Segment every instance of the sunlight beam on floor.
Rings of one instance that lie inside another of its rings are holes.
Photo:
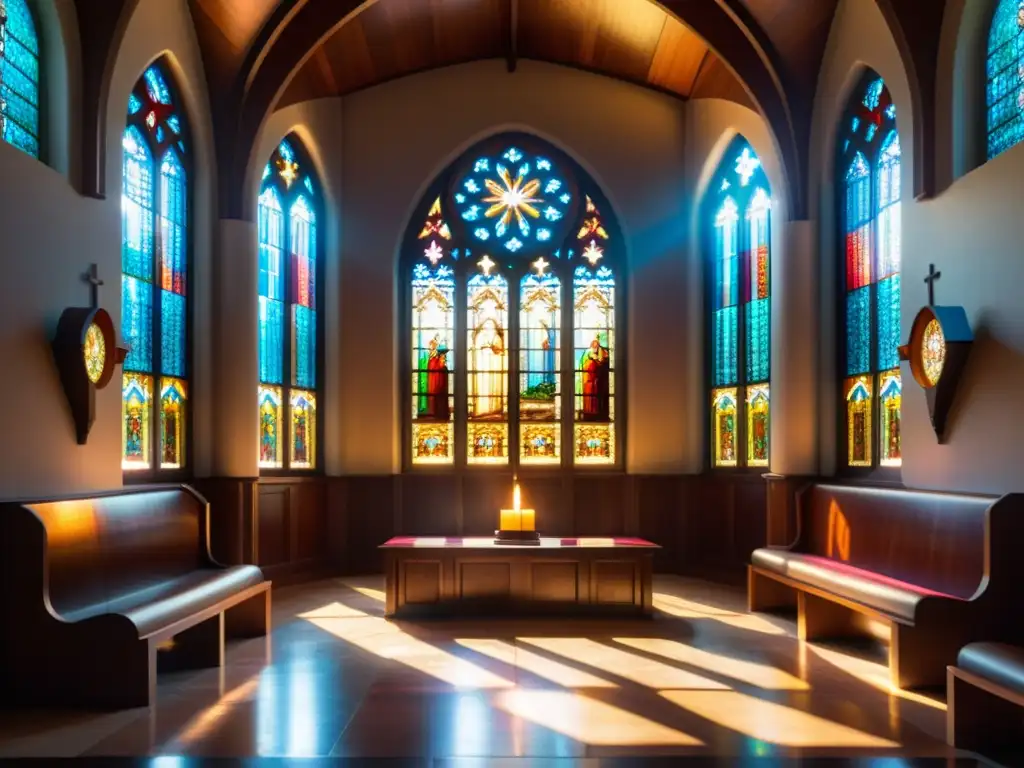
[[[660,695],[681,708],[719,725],[759,740],[786,747],[851,748],[897,748],[901,744],[778,703],[762,700],[750,695],[734,691],[661,691]]]
[[[517,638],[517,642],[531,645],[599,670],[607,670],[616,676],[630,680],[641,685],[656,689],[667,688],[715,690],[729,690],[728,686],[716,681],[676,667],[618,648],[611,647],[586,638]]]
[[[615,641],[624,645],[686,664],[699,667],[722,676],[726,676],[738,681],[767,690],[809,690],[810,686],[803,680],[783,670],[770,665],[739,659],[697,648],[675,640],[658,638],[621,638],[615,637]]]
[[[567,688],[614,688],[618,687],[615,683],[570,666],[545,657],[523,648],[517,648],[506,641],[494,639],[457,639],[455,642],[471,650],[485,655]],[[518,685],[523,685],[522,681],[517,680]]]
[[[900,689],[892,684],[888,667],[884,664],[855,656],[833,649],[805,643],[805,647],[817,657],[865,683],[887,694],[943,711],[948,708],[945,702],[917,692]]]
[[[569,691],[530,690],[522,688],[498,693],[497,707],[517,717],[564,735],[582,743],[595,746],[704,746],[703,742],[695,737],[643,717],[622,708]]]
[[[782,636],[787,634],[786,630],[775,624],[768,618],[754,614],[743,613],[714,607],[668,594],[655,592],[653,596],[653,607],[663,613],[677,618],[698,619],[709,619],[735,628]]]

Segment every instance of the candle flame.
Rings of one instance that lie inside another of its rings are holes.
[[[513,503],[513,507],[516,512],[520,512],[521,496],[520,491],[520,487],[518,483],[514,484]]]

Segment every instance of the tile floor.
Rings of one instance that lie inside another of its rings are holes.
[[[230,647],[224,668],[162,676],[154,707],[113,713],[0,712],[0,757],[165,756],[148,764],[169,768],[193,764],[177,756],[413,758],[439,765],[495,765],[495,758],[529,758],[510,762],[522,765],[606,764],[597,758],[672,756],[735,758],[936,758],[961,764],[944,742],[945,701],[938,697],[890,690],[882,658],[836,646],[798,643],[792,620],[745,613],[743,591],[675,577],[656,577],[654,621],[548,620],[483,620],[422,623],[390,622],[383,618],[382,577],[330,580],[274,591],[275,629],[268,643],[258,639]]]

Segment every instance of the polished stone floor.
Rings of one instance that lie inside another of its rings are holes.
[[[191,765],[186,756],[389,758],[414,758],[439,765],[501,765],[491,758],[509,758],[512,765],[605,765],[603,758],[670,756],[741,758],[760,764],[759,758],[858,758],[858,764],[894,764],[871,757],[935,758],[964,765],[944,743],[945,703],[941,698],[891,690],[882,658],[855,649],[797,642],[792,620],[745,613],[743,591],[670,576],[655,579],[657,618],[652,621],[549,620],[452,621],[428,623],[387,622],[383,617],[382,577],[324,581],[274,591],[275,629],[269,643],[259,639],[230,647],[225,668],[163,676],[154,707],[111,713],[0,712],[0,757],[164,756],[145,763],[166,768]],[[895,765],[938,763],[924,758]]]

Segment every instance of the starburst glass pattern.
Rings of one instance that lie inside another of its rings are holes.
[[[456,182],[452,198],[459,217],[468,224],[468,231],[476,240],[513,253],[529,254],[544,247],[553,240],[558,240],[574,199],[562,174],[550,160],[515,147],[510,147],[492,157],[479,157],[470,165],[467,173]]]

